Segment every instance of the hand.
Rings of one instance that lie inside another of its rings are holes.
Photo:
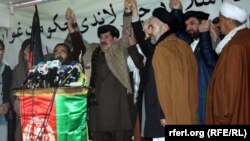
[[[199,32],[205,32],[209,31],[210,26],[211,22],[212,21],[206,20],[202,20],[200,25],[199,26]]]
[[[66,13],[66,19],[69,20],[75,21],[75,17],[74,12],[70,7],[68,7]]]
[[[132,0],[124,0],[124,4],[125,12],[127,13],[131,12],[132,4]]]
[[[164,119],[160,119],[160,123],[164,128],[166,124],[166,120]]]
[[[8,110],[9,104],[5,103],[1,105],[0,106],[0,116],[2,116],[6,114]]]
[[[180,1],[181,0],[170,0],[169,5],[170,8],[173,9],[182,9],[182,5]]]
[[[73,24],[76,22],[75,16],[73,10],[70,8],[68,8],[66,12],[66,18],[68,22],[67,23],[69,32],[71,33],[74,32]]]
[[[137,4],[136,0],[132,0],[131,3],[131,8],[133,17],[134,16],[138,16],[139,14],[137,8]]]

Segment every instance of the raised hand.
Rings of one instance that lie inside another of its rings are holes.
[[[173,9],[182,9],[182,2],[181,4],[180,0],[170,0],[169,5],[170,8]]]
[[[73,10],[70,8],[68,8],[66,12],[66,18],[68,22],[67,23],[69,32],[72,33],[74,30],[73,25],[76,21],[75,15]]]
[[[205,32],[209,31],[210,27],[211,21],[207,20],[202,20],[200,25],[199,28],[199,32]]]

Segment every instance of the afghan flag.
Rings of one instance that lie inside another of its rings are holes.
[[[24,90],[19,90],[15,93],[20,99],[20,112],[22,132],[22,137],[24,141],[88,141],[87,116],[87,89],[80,87],[72,87],[68,88],[57,88],[59,89],[52,88],[32,90],[28,89]]]
[[[35,12],[34,12],[31,32],[31,46],[29,56],[29,63],[33,66],[37,65],[39,63],[44,61],[43,54],[41,38],[41,34],[40,23],[39,15],[37,7],[37,5],[35,5]]]

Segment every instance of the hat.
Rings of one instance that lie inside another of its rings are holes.
[[[178,29],[179,23],[178,19],[164,8],[160,7],[155,9],[154,10],[152,14],[153,16],[157,18],[164,23],[166,23],[169,27],[171,31],[172,29],[175,33]]]
[[[213,24],[215,24],[219,23],[219,17],[215,17],[212,21]]]
[[[27,38],[29,39],[24,40],[21,46],[21,51],[23,51],[30,43],[31,45],[31,38]]]
[[[209,16],[209,14],[201,11],[189,11],[184,14],[184,19],[185,21],[189,19],[190,17],[194,17],[200,20],[207,20]]]
[[[113,37],[115,37],[119,38],[119,31],[115,26],[111,25],[103,25],[99,27],[98,28],[98,36],[100,39],[100,34],[104,34],[105,33],[110,32]]]
[[[237,7],[237,6],[227,2],[225,2],[221,5],[220,12],[224,17],[232,19],[241,22],[239,23],[244,23],[247,19],[247,15],[248,17],[246,10],[242,9],[243,8]]]

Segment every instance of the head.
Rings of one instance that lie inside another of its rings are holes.
[[[247,19],[247,14],[246,10],[243,9],[237,6],[227,2],[224,2],[221,6],[220,10],[219,19],[220,22],[219,23],[221,31],[221,32],[223,35],[227,35],[230,31],[239,26],[245,23]]]
[[[0,61],[3,59],[5,50],[5,46],[2,40],[0,40]]]
[[[118,40],[119,36],[119,30],[115,27],[112,25],[103,25],[99,27],[98,30],[98,35],[100,42],[100,46],[102,50],[104,50],[108,49],[112,46],[114,42]]]
[[[20,54],[19,59],[22,59],[24,61],[28,61],[29,59],[29,55],[31,44],[31,39],[29,38],[25,40],[24,40],[21,46]]]
[[[167,9],[163,8],[159,7],[161,8],[157,8],[153,11],[152,16],[150,19],[148,27],[149,27],[149,33],[150,39],[152,44],[156,44],[161,36],[165,33],[167,32],[171,32],[173,33],[177,31],[179,23],[178,22],[177,18],[166,10]]]
[[[62,43],[57,44],[54,48],[53,55],[53,56],[55,59],[58,58],[62,58],[62,62],[66,62],[65,61],[70,59],[70,48],[66,45],[68,44]]]
[[[186,31],[190,36],[191,38],[196,39],[199,37],[199,27],[202,20],[207,20],[209,16],[210,15],[204,12],[198,11],[189,11],[184,14],[184,19],[186,27]]]

